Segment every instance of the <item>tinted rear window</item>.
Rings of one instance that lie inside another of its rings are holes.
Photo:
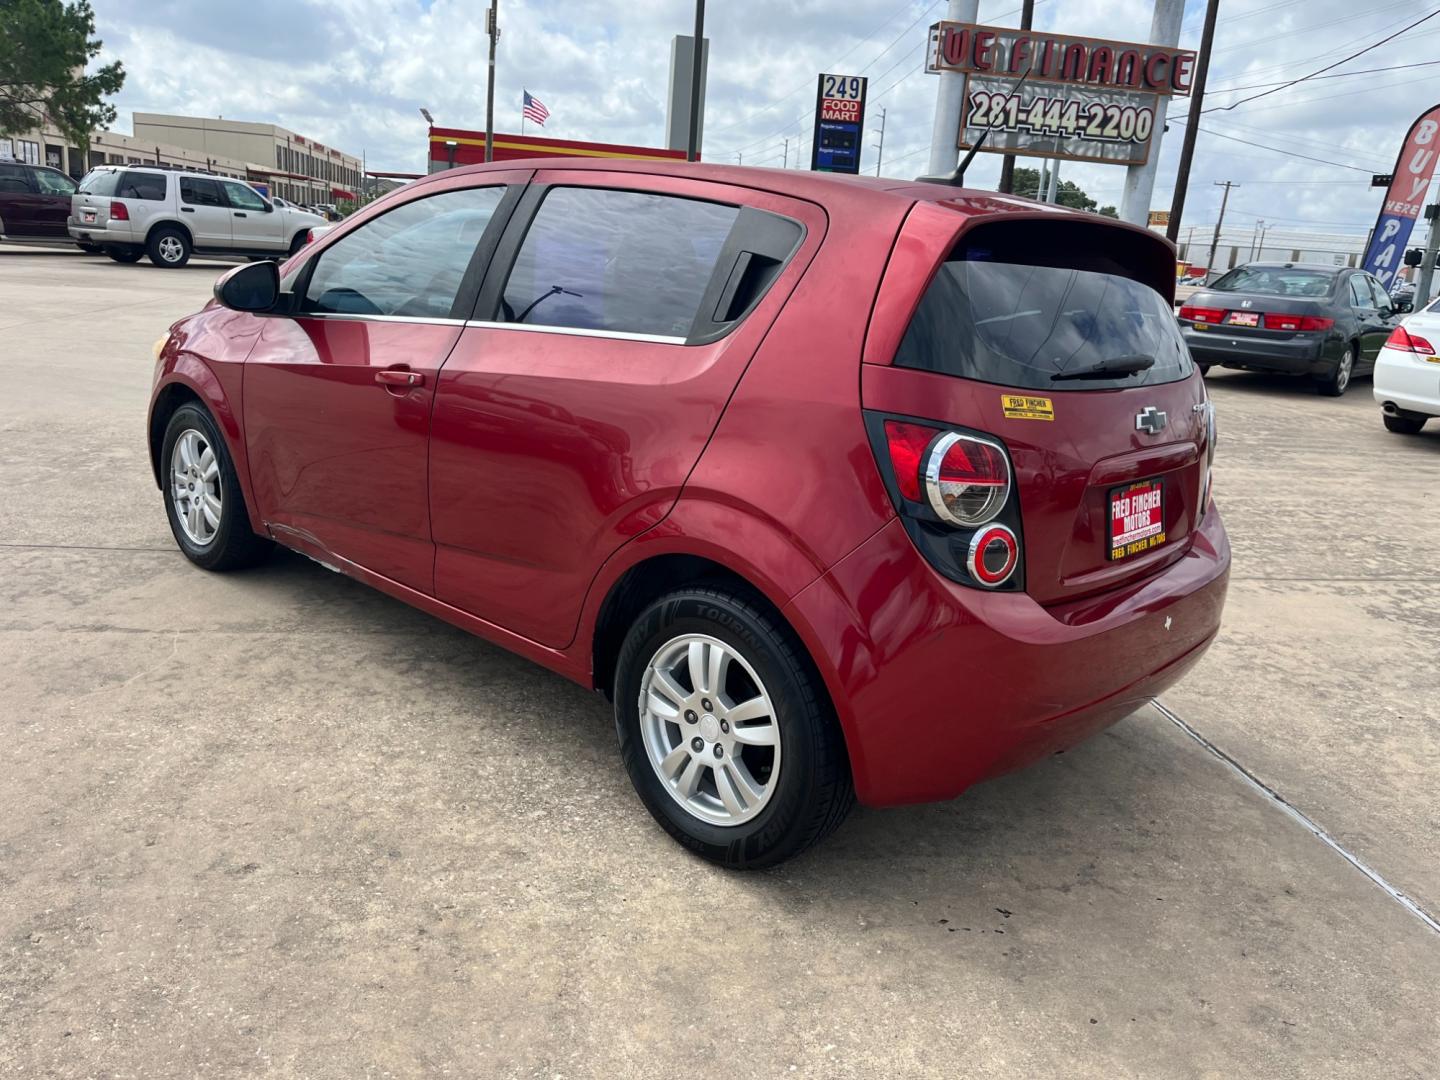
[[[82,180],[79,186],[80,192],[103,197],[108,197],[114,195],[120,173],[108,170],[90,172]]]
[[[116,197],[155,201],[163,201],[166,193],[166,176],[157,174],[132,172],[122,174],[115,191]]]
[[[1265,295],[1315,299],[1328,297],[1336,280],[1333,272],[1276,267],[1238,267],[1223,276],[1208,288],[1218,291],[1244,292]]]
[[[1008,386],[1059,391],[1150,385],[1178,380],[1191,372],[1190,360],[1171,308],[1153,288],[1132,279],[1098,271],[972,260],[952,260],[942,266],[921,301],[897,352],[894,364]],[[1133,375],[1058,381],[1053,377],[1136,356],[1153,357],[1153,366]]]

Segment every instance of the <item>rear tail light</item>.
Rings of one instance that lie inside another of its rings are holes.
[[[990,525],[976,533],[969,546],[967,568],[974,579],[985,587],[992,588],[1004,583],[1015,570],[1019,556],[1019,543],[1013,532],[1003,525]]]
[[[1219,323],[1226,313],[1224,309],[1207,308],[1185,305],[1180,308],[1179,318],[1190,321],[1213,323]]]
[[[886,418],[867,412],[866,422],[883,475],[907,532],[928,562],[948,577],[965,585],[1022,589],[1019,506],[1012,497],[1012,467],[1003,443],[984,435],[901,418]]]
[[[129,219],[128,210],[124,203],[116,201],[111,201],[109,209],[109,216],[111,220],[128,221]]]
[[[1423,354],[1434,355],[1435,350],[1431,343],[1428,339],[1409,332],[1402,326],[1397,326],[1385,343],[1386,347],[1397,350]]]
[[[1263,317],[1263,325],[1267,329],[1290,331],[1318,331],[1331,329],[1334,324],[1333,318],[1281,313],[1265,313]]]
[[[1003,450],[998,444],[967,435],[948,432],[930,447],[923,471],[927,498],[932,508],[941,519],[956,525],[972,527],[986,523],[995,517],[1008,499],[1010,486],[1009,465]]]
[[[314,229],[312,227],[311,229],[307,229],[305,243],[308,244],[314,243],[318,237]]]

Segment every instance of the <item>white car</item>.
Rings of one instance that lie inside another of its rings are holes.
[[[1373,391],[1376,402],[1382,407],[1384,425],[1389,431],[1405,434],[1418,434],[1428,419],[1440,417],[1440,298],[1424,309],[1408,317],[1391,334],[1377,356],[1373,374]]]
[[[156,266],[168,268],[184,267],[193,253],[281,258],[302,248],[310,229],[325,223],[323,217],[269,201],[243,181],[202,172],[135,165],[127,166],[98,166],[85,176],[72,198],[67,232],[83,246],[97,246],[116,262],[131,263],[147,255]]]

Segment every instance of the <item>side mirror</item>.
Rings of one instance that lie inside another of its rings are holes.
[[[277,304],[280,293],[280,277],[277,263],[270,260],[244,264],[229,271],[219,278],[214,287],[214,298],[224,307],[241,312],[264,312],[272,310]]]
[[[1398,299],[1394,301],[1394,312],[1400,314],[1410,313],[1414,310],[1412,301],[1403,299]]]

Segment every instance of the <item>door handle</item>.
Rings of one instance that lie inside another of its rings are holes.
[[[424,385],[426,376],[422,373],[401,369],[384,369],[375,372],[375,381],[380,384],[388,386],[416,387]]]
[[[193,208],[189,207],[181,207],[181,212],[190,213],[194,212]]]
[[[234,214],[235,217],[243,218],[247,216],[245,213],[236,211]]]

